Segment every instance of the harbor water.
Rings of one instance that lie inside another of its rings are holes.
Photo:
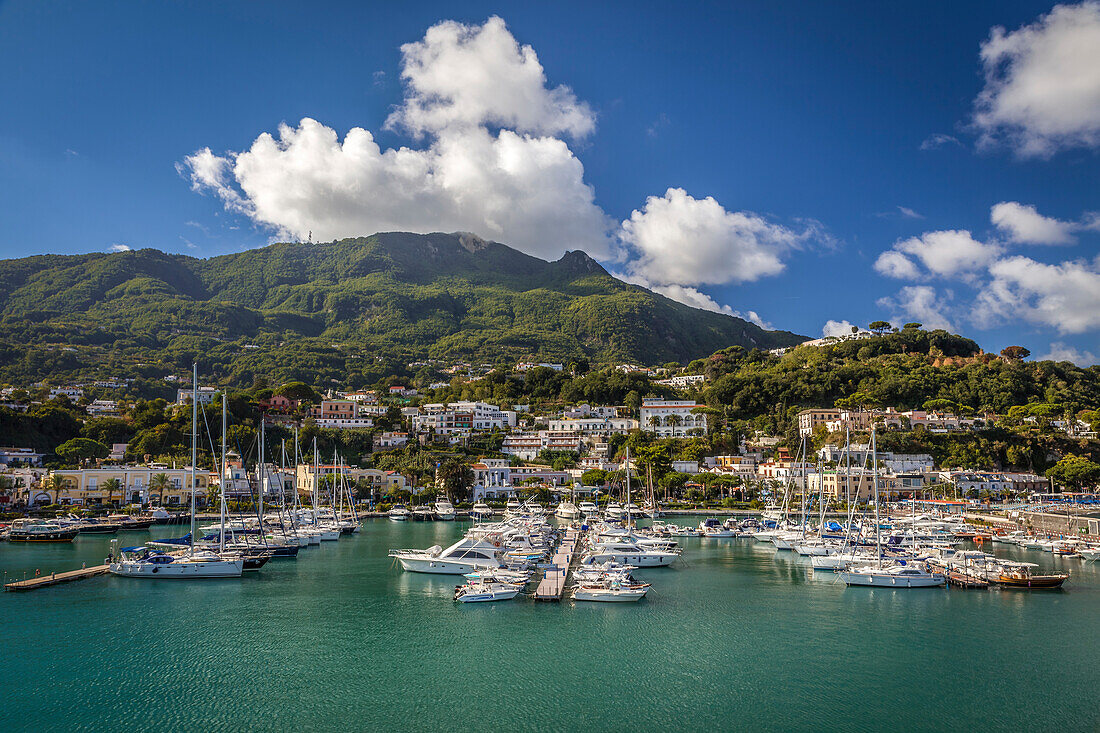
[[[387,556],[388,549],[450,544],[469,524],[369,521],[361,534],[302,550],[297,561],[274,561],[241,579],[179,582],[99,577],[29,592],[0,594],[4,633],[4,683],[0,688],[0,730],[456,730],[636,730],[941,731],[1071,731],[1100,729],[1100,565],[995,544],[994,553],[1068,570],[1072,577],[1062,591],[847,588],[831,574],[813,573],[808,560],[752,540],[679,538],[686,552],[673,568],[635,571],[654,588],[637,604],[507,602],[458,605],[451,600],[458,577],[403,573]],[[0,565],[6,581],[103,562],[110,538],[83,535],[70,545],[0,545]],[[122,533],[123,544],[140,544],[149,533]],[[152,536],[181,535],[179,527],[153,527]]]

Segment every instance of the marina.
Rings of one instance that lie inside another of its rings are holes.
[[[453,604],[454,576],[404,572],[387,556],[392,547],[450,546],[471,528],[469,521],[418,523],[372,519],[358,535],[304,549],[296,562],[271,562],[258,573],[198,583],[147,583],[106,575],[26,594],[0,595],[5,615],[34,619],[41,633],[15,635],[8,641],[11,675],[0,708],[0,725],[45,726],[63,711],[76,726],[124,727],[135,718],[169,728],[201,706],[212,726],[271,726],[271,690],[306,704],[279,707],[277,727],[360,728],[375,720],[425,730],[475,729],[484,714],[505,715],[518,703],[557,689],[572,701],[553,709],[531,704],[524,723],[532,728],[621,727],[619,713],[603,705],[650,706],[661,716],[691,705],[698,726],[768,728],[783,720],[815,720],[814,730],[832,730],[825,718],[862,721],[855,729],[875,730],[886,724],[914,731],[970,726],[991,730],[1093,729],[1100,721],[1093,699],[1100,677],[1091,661],[1099,651],[1091,626],[1100,596],[1100,564],[1006,544],[992,547],[997,556],[1073,575],[1063,590],[1032,593],[993,587],[988,590],[848,588],[831,573],[814,572],[810,559],[750,538],[677,537],[684,555],[670,567],[633,570],[638,579],[657,588],[639,603],[536,603],[521,596],[507,602]],[[109,537],[90,535],[57,545],[0,545],[6,580],[43,568],[91,566],[109,551]],[[129,664],[135,658],[149,669],[168,664],[191,681],[165,700],[159,682]],[[963,673],[998,649],[1029,660],[1028,675],[1003,666]],[[429,702],[410,699],[408,681],[430,668],[439,680]],[[1030,699],[1031,705],[1000,712],[994,720],[974,700],[1006,696]],[[314,684],[323,673],[328,698],[342,700],[317,724]],[[907,689],[905,706],[891,695],[866,696],[863,691],[889,677],[891,689]],[[923,726],[908,707],[914,704],[937,707],[936,725]],[[73,642],[73,638],[128,638],[126,649]],[[264,668],[264,685],[242,684],[242,670]],[[608,666],[645,668],[645,675],[607,675]],[[178,528],[153,526],[149,538],[172,537]],[[55,683],[45,689],[33,683],[48,668]],[[181,653],[185,649],[210,649],[215,644],[230,654]],[[685,516],[671,519],[686,529],[704,518]],[[511,689],[509,697],[483,696],[492,689]],[[459,671],[481,669],[476,682]],[[1042,678],[1059,680],[1056,685],[1036,686]],[[132,634],[134,619],[141,619],[141,634]]]

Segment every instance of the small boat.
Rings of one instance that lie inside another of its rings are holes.
[[[474,504],[470,511],[470,517],[476,521],[482,521],[490,519],[493,515],[493,511],[492,508],[482,501],[479,501]]]
[[[187,554],[173,554],[152,550],[143,546],[123,548],[120,552],[119,558],[109,564],[108,569],[110,573],[124,577],[151,579],[199,579],[240,577],[244,566],[244,558],[227,558],[208,551],[197,551]]]
[[[421,505],[413,508],[411,514],[411,518],[415,521],[433,521],[435,518],[432,508],[425,505]]]
[[[121,523],[111,522],[102,518],[87,518],[78,525],[81,534],[116,534],[122,527]]]
[[[872,566],[852,567],[839,573],[842,580],[849,586],[867,586],[896,588],[900,589],[934,587],[943,586],[946,581],[945,574],[937,572],[928,572],[909,563],[902,565],[896,565],[886,568],[876,568]]]
[[[410,517],[410,511],[403,505],[396,505],[390,509],[387,514],[388,518],[392,521],[407,521]]]
[[[579,505],[578,510],[585,516],[593,516],[599,514],[599,509],[597,504],[591,501],[582,501]]]
[[[1079,555],[1086,560],[1095,560],[1100,559],[1100,547],[1086,547],[1078,551]]]
[[[995,583],[1008,588],[1045,589],[1059,589],[1070,576],[1066,574],[1037,575],[1032,571],[1038,566],[1032,563],[1020,563],[1001,561],[1002,571],[990,579]]]
[[[623,506],[617,502],[609,502],[606,507],[605,513],[609,519],[618,520],[623,516]]]
[[[561,519],[569,521],[580,519],[582,515],[581,510],[574,504],[570,501],[562,501],[558,506],[554,515]]]
[[[574,588],[572,596],[575,601],[608,602],[635,602],[646,596],[650,586],[646,584],[625,584],[614,578],[603,583],[587,584],[580,584]]]
[[[447,498],[443,498],[435,502],[434,507],[435,516],[442,521],[453,521],[456,516],[455,508]]]
[[[80,531],[78,526],[72,526],[64,527],[56,522],[50,522],[45,520],[29,519],[16,519],[12,523],[7,535],[8,542],[72,542]]]
[[[522,586],[492,580],[474,579],[463,585],[455,587],[454,601],[465,603],[511,600],[522,590]]]

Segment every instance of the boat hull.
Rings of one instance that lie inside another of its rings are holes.
[[[838,573],[843,582],[850,586],[882,587],[893,588],[927,588],[943,586],[945,582],[945,576],[938,574],[931,574],[927,576],[895,576],[883,573],[865,573],[842,571]]]
[[[489,570],[499,566],[497,564],[464,562],[441,559],[397,558],[404,571],[433,574],[445,574],[460,575],[481,570]]]
[[[238,559],[191,563],[173,563],[161,564],[134,562],[125,562],[111,563],[108,569],[112,574],[124,577],[161,580],[227,578],[240,577],[243,570],[244,560]]]

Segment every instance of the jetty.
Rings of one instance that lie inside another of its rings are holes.
[[[570,528],[556,550],[550,565],[544,572],[543,578],[536,589],[534,597],[536,601],[552,602],[560,601],[564,592],[580,538],[580,530]]]
[[[4,584],[4,591],[27,591],[104,574],[108,572],[109,565],[105,564],[97,566],[87,567],[76,570],[59,573],[51,573]]]

